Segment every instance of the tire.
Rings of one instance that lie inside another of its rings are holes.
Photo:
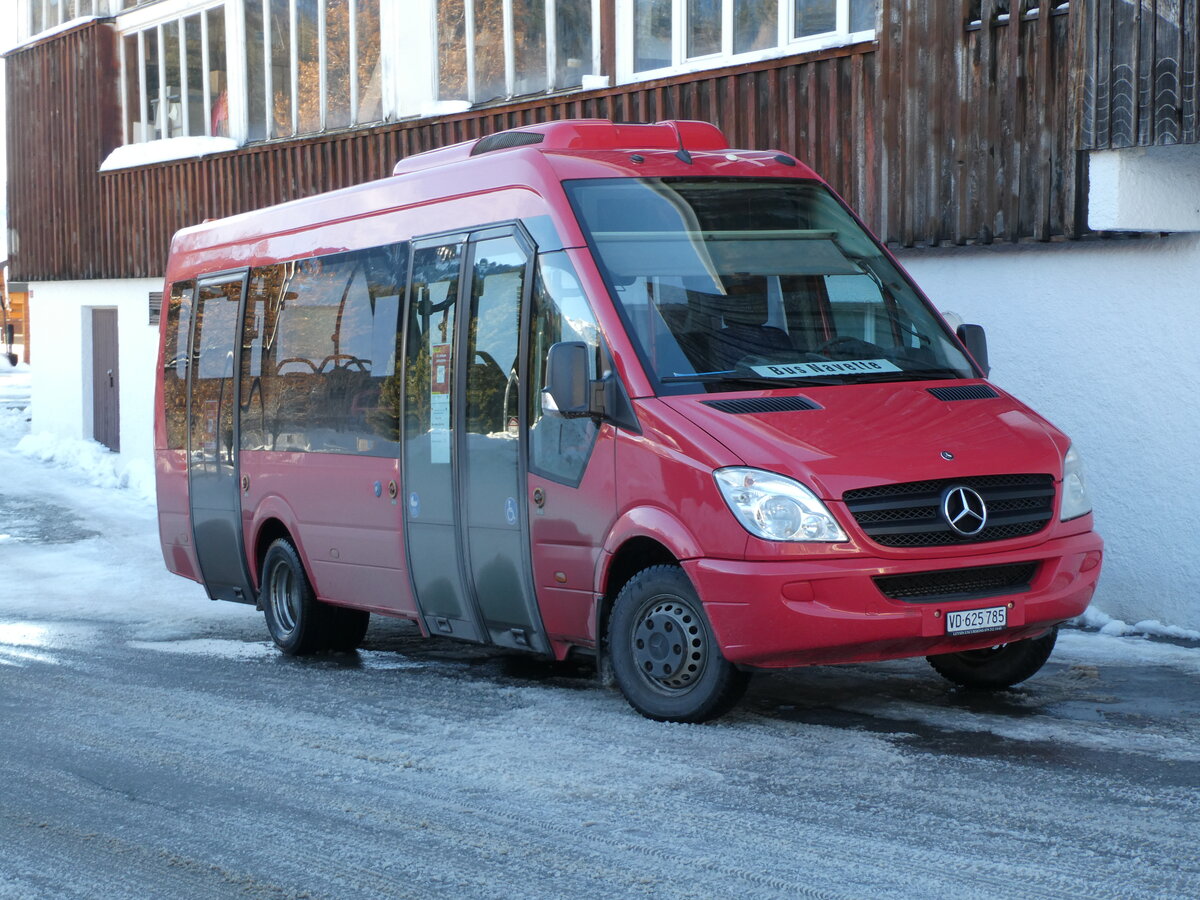
[[[628,582],[618,594],[609,622],[608,647],[616,683],[631,706],[644,716],[659,721],[698,723],[716,718],[730,710],[743,695],[750,677],[723,658],[698,596],[686,574],[678,566],[662,565],[645,569]]]
[[[1056,626],[1042,636],[977,650],[927,656],[927,661],[938,673],[950,681],[965,687],[981,690],[997,690],[1010,687],[1029,678],[1041,669],[1051,654],[1056,641],[1057,631]]]
[[[370,612],[346,607],[331,607],[332,620],[329,643],[329,649],[346,652],[356,650],[361,644],[367,632],[370,620]]]
[[[264,558],[260,592],[260,601],[272,639],[283,653],[294,656],[308,655],[328,648],[334,631],[333,627],[337,610],[319,602],[316,598],[296,550],[288,538],[278,538],[271,544]]]

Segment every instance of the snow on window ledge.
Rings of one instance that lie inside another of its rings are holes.
[[[98,169],[102,172],[143,166],[159,163],[205,156],[239,149],[239,145],[235,140],[225,137],[179,137],[125,145],[112,151]]]

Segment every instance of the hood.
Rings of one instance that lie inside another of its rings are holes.
[[[1045,473],[1062,480],[1062,456],[1069,444],[1067,438],[1014,398],[983,382],[920,382],[822,386],[789,391],[661,397],[662,401],[722,443],[746,465],[790,476],[813,488],[823,499],[838,499],[847,490],[881,484],[994,474]],[[742,401],[738,406],[777,404],[781,398],[810,400],[816,409],[732,412],[719,408],[726,401]],[[973,387],[995,395],[984,399],[941,399],[929,389]]]

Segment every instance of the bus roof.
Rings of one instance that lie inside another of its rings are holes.
[[[620,124],[601,119],[581,119],[526,126],[406,157],[397,163],[390,177],[203,223],[180,230],[172,240],[168,276],[183,258],[198,254],[214,259],[223,257],[218,248],[255,244],[264,249],[269,238],[302,232],[315,227],[371,217],[408,207],[427,206],[440,200],[484,195],[508,189],[531,193],[548,201],[561,195],[561,181],[575,178],[696,176],[817,178],[816,174],[789,155],[776,151],[732,150],[721,131],[705,121],[667,121],[650,124]],[[564,234],[564,239],[572,243],[579,235]],[[273,255],[252,253],[256,259]]]

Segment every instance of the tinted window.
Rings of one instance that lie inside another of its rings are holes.
[[[568,483],[577,483],[581,478],[598,431],[597,423],[591,418],[565,418],[544,409],[542,392],[546,385],[546,358],[550,345],[560,341],[583,341],[593,348],[591,376],[596,377],[600,370],[600,343],[598,329],[578,279],[564,252],[539,255],[532,297],[529,377],[530,468],[539,474]]]
[[[235,336],[243,284],[242,277],[232,280],[201,283],[196,293],[195,320],[192,337],[192,389],[190,419],[190,451],[193,467],[204,465],[214,470],[233,463],[234,409],[233,387],[235,359]]]
[[[165,334],[162,363],[163,371],[163,405],[165,417],[167,448],[172,449],[184,449],[186,445],[187,425],[187,394],[186,387],[189,357],[187,351],[193,296],[194,282],[188,281],[172,285],[167,302]]]
[[[432,465],[450,464],[451,458],[452,426],[453,353],[460,263],[462,251],[461,243],[420,249],[413,254],[412,297],[409,314],[407,348],[406,436],[415,440],[424,440],[428,445],[428,462]]]
[[[242,354],[242,449],[332,452],[387,456],[397,453],[399,388],[396,377],[397,330],[407,245],[393,245],[254,269],[247,296]]]

